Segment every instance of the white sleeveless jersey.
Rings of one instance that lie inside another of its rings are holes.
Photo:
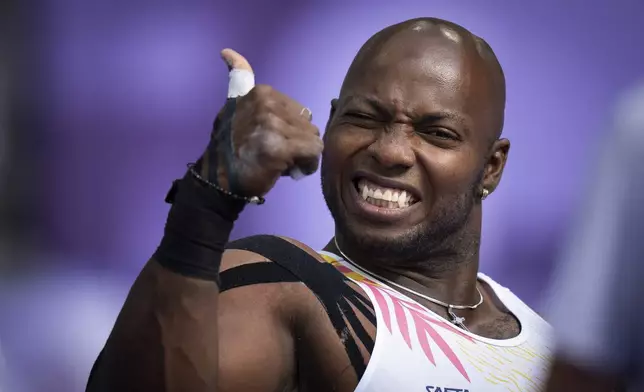
[[[362,288],[370,298],[375,309],[377,321],[377,333],[374,350],[365,372],[355,392],[410,392],[414,391],[433,392],[539,391],[545,388],[554,343],[550,326],[515,295],[482,273],[478,278],[488,284],[503,303],[519,320],[522,329],[518,336],[505,340],[498,340],[481,337],[460,329],[407,296],[364,275],[339,256],[322,251],[321,256]]]

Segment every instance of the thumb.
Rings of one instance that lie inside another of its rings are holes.
[[[242,55],[231,49],[225,49],[221,51],[221,56],[228,66],[229,72],[228,98],[234,98],[245,95],[255,86],[255,80],[253,71],[249,63]]]

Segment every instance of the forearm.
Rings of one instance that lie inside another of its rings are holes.
[[[237,203],[230,203],[212,190],[193,183],[191,178],[185,178],[180,185],[176,200],[169,215],[164,237],[158,250],[143,269],[132,288],[88,384],[88,391],[126,391],[133,390],[176,391],[180,390],[201,391],[215,391],[217,382],[217,305],[218,293],[217,276],[224,245],[228,239],[233,221],[242,207]],[[221,211],[227,208],[233,211]]]
[[[217,348],[217,304],[218,288],[215,282],[182,276],[163,267],[152,258],[145,266],[133,286],[98,362],[88,386],[88,391],[141,391],[216,390]]]

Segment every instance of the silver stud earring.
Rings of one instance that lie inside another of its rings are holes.
[[[485,200],[488,196],[489,194],[489,190],[485,188],[483,188],[481,194],[481,200]]]

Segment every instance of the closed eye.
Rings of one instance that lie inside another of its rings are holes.
[[[374,120],[376,119],[372,116],[368,114],[356,112],[349,112],[344,114],[346,115],[344,116],[351,118],[362,120]]]
[[[449,130],[442,128],[431,128],[421,132],[422,134],[443,140],[459,140],[459,136],[455,133]]]
[[[344,122],[353,126],[365,129],[374,129],[382,126],[382,120],[376,116],[372,114],[368,114],[364,112],[355,112],[347,112],[342,115]]]

